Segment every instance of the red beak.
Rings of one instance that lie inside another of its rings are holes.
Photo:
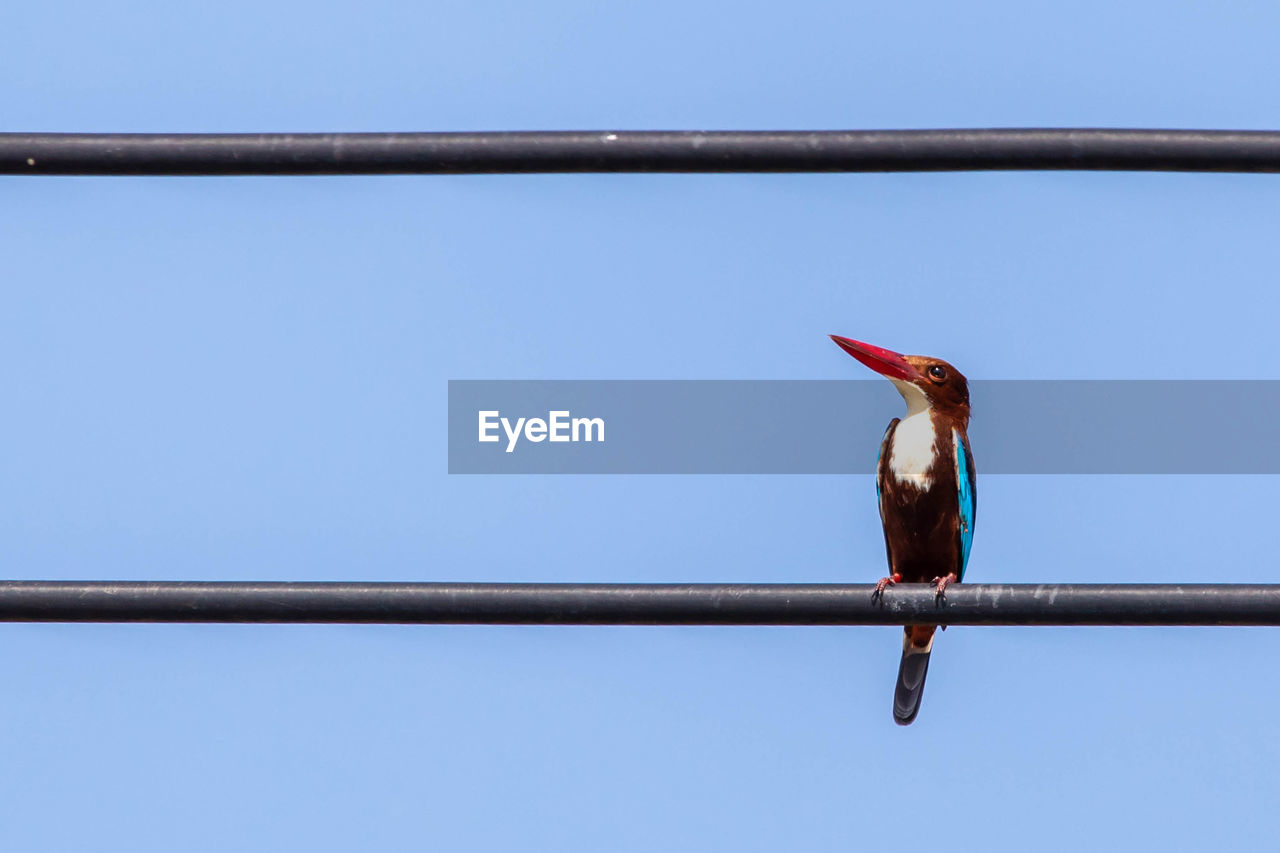
[[[891,379],[910,380],[920,378],[920,373],[900,354],[887,349],[836,335],[830,335],[832,340],[850,355],[871,369]]]

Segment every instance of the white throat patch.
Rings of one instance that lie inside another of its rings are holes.
[[[890,471],[897,481],[911,485],[920,491],[927,491],[931,485],[931,480],[928,476],[936,461],[936,433],[927,396],[918,388],[906,381],[891,380],[903,397],[908,407],[907,416],[900,421],[894,433],[889,462]]]

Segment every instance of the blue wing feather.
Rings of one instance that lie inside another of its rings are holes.
[[[961,559],[958,577],[962,581],[970,553],[976,519],[976,474],[965,436],[953,429],[953,445],[955,449],[955,465],[959,499]]]

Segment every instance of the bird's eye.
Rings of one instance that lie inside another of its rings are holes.
[[[940,382],[945,380],[947,376],[947,373],[945,368],[939,365],[934,365],[928,368],[928,374],[930,378],[936,382]]]

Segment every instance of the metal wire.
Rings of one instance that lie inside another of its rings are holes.
[[[913,623],[979,625],[1280,625],[1280,585],[1065,584],[1061,585],[964,584],[951,587],[940,601],[930,585],[900,584],[875,599],[872,585],[786,584],[593,584],[353,583],[0,581],[0,621],[79,622],[361,623],[671,625],[899,625]]]
[[[1280,131],[1085,129],[942,129],[936,130],[802,131],[636,131],[294,134],[108,134],[0,133],[0,175],[260,175],[626,172],[861,172],[999,170],[1104,170],[1280,172]]]

